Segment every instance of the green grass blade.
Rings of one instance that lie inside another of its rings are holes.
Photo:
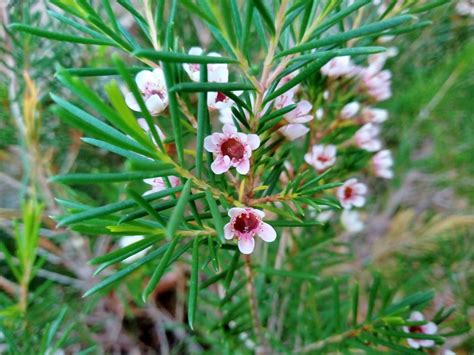
[[[198,294],[199,284],[198,276],[199,272],[199,237],[195,237],[193,242],[191,274],[190,278],[188,296],[188,323],[191,329],[194,329],[194,324]]]

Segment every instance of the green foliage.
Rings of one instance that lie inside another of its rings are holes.
[[[91,246],[98,246],[106,234],[114,240],[139,234],[144,238],[117,249],[100,249],[89,262],[96,267],[94,274],[99,280],[83,293],[87,305],[113,294],[120,298],[131,297],[135,307],[155,307],[160,283],[180,265],[189,270],[186,337],[214,353],[230,352],[326,353],[379,352],[416,354],[421,352],[408,347],[406,339],[428,339],[441,346],[449,334],[441,328],[452,312],[441,308],[433,319],[443,331],[438,334],[406,333],[402,327],[425,325],[430,319],[417,323],[409,320],[410,311],[426,309],[434,299],[433,292],[403,292],[387,283],[383,274],[375,273],[371,281],[357,281],[358,272],[336,269],[354,262],[353,245],[345,238],[339,238],[340,227],[320,221],[324,211],[339,212],[343,206],[334,193],[349,178],[369,175],[371,153],[352,147],[359,122],[341,117],[341,108],[357,99],[368,107],[376,102],[352,77],[330,79],[321,75],[321,68],[336,57],[350,56],[360,67],[375,54],[385,53],[381,37],[416,32],[432,23],[421,17],[447,2],[437,1],[423,5],[408,0],[399,6],[392,1],[381,14],[369,0],[348,1],[216,1],[212,0],[144,1],[136,6],[127,0],[101,2],[52,0],[48,14],[62,25],[60,29],[49,30],[21,16],[7,27],[13,36],[63,42],[76,51],[93,46],[99,55],[88,63],[58,66],[55,77],[57,81],[47,101],[62,121],[87,135],[80,140],[109,157],[120,156],[121,166],[106,164],[108,168],[95,170],[86,165],[77,172],[59,173],[49,180],[63,187],[69,197],[57,200],[62,212],[54,216],[58,228],[67,227],[90,238]],[[217,131],[215,107],[208,102],[216,92],[215,105],[225,100],[234,101],[231,117],[239,137],[256,134],[261,145],[253,151],[248,174],[231,171],[215,175],[212,154],[207,153],[206,137]],[[0,244],[7,266],[24,291],[17,304],[25,316],[29,300],[29,285],[45,261],[37,256],[42,207],[36,195],[23,206],[22,229],[17,226],[15,256],[5,244]],[[247,207],[266,211],[266,216],[259,218],[277,231],[277,241],[269,245],[258,239],[255,254],[242,256],[240,242],[229,240],[229,209]],[[64,307],[30,343],[19,349],[7,327],[1,326],[11,354],[34,349],[39,353],[51,353],[70,344],[74,326],[65,321],[70,311]],[[308,123],[310,134],[296,143],[287,139],[282,130],[293,123],[290,117],[300,108],[295,102],[279,108],[277,101],[284,95],[311,101],[310,116],[316,116],[316,108],[325,108],[325,121]],[[338,144],[338,162],[333,168],[317,170],[305,162],[304,155],[316,144]],[[199,28],[210,39],[200,40],[225,56],[186,54],[198,39],[192,36]],[[160,68],[163,74],[161,87],[141,83],[134,75]],[[153,113],[148,95],[167,99],[167,107]],[[199,80],[188,81],[183,64],[199,67]],[[118,14],[118,7],[133,19],[135,31],[124,27]],[[156,178],[162,185],[144,193],[143,179]],[[230,80],[211,77],[221,67],[230,68]],[[100,197],[80,186],[100,188]],[[324,89],[329,88],[331,99],[324,104]],[[458,327],[459,332],[466,332],[468,327]]]

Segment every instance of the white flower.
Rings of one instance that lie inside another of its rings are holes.
[[[365,196],[367,192],[367,187],[364,183],[359,183],[356,178],[352,178],[347,180],[344,184],[337,189],[336,194],[341,204],[344,209],[350,209],[352,206],[357,207],[361,207],[365,204],[366,200]]]
[[[147,122],[144,118],[139,118],[137,121],[140,127],[148,134],[150,134],[150,128]],[[166,137],[165,135],[159,127],[155,124],[154,126],[160,139],[163,141]],[[152,138],[153,142],[156,146],[157,144],[157,143],[153,137]]]
[[[316,111],[315,115],[317,120],[321,120],[324,116],[324,109],[322,108],[318,108]]]
[[[144,70],[138,73],[135,78],[137,86],[142,96],[146,106],[151,115],[156,116],[165,110],[168,105],[168,95],[163,72],[161,68],[157,68],[152,71]],[[130,92],[125,95],[125,101],[129,108],[140,113],[140,108],[132,92]]]
[[[346,230],[350,233],[357,233],[363,230],[364,228],[364,224],[360,219],[359,214],[358,212],[353,210],[346,209],[342,212],[341,217],[341,223]]]
[[[409,333],[422,334],[426,334],[431,335],[437,333],[437,326],[432,322],[428,322],[427,324],[416,326],[404,326],[403,328],[404,332]],[[413,348],[417,349],[421,347],[430,347],[435,344],[434,340],[424,339],[414,339],[408,338],[407,341],[409,345]],[[411,313],[409,321],[424,321],[424,316],[420,312],[416,311]]]
[[[167,184],[164,178],[162,177],[157,177],[153,178],[150,178],[142,180],[147,184],[151,186],[150,190],[146,191],[143,195],[146,195],[157,192],[162,191],[168,188]],[[168,176],[169,184],[170,182],[171,187],[175,187],[180,186],[181,182],[179,178],[175,176]]]
[[[215,63],[211,64],[207,64],[208,74],[207,82],[213,82],[224,83],[228,81],[229,72],[227,64],[223,63]],[[186,63],[182,65],[184,69],[187,73],[192,81],[199,82],[200,80],[200,64],[188,64]],[[189,50],[188,54],[198,56],[203,55],[203,49],[198,47],[193,47]],[[212,51],[208,56],[221,57],[221,55]]]
[[[474,17],[474,1],[470,0],[460,0],[456,5],[456,10],[459,15],[463,16],[467,16]]]
[[[236,125],[234,123],[232,109],[231,107],[226,107],[224,108],[219,110],[219,115],[218,117],[220,122],[224,124]]]
[[[332,59],[321,68],[321,73],[331,78],[338,78],[342,76],[348,75],[352,73],[354,69],[354,65],[351,60],[350,56],[343,56],[337,57]]]
[[[381,141],[377,138],[380,131],[379,127],[372,124],[373,123],[368,123],[361,127],[355,134],[354,138],[357,146],[370,152],[375,152],[381,149],[382,145]]]
[[[293,141],[305,135],[310,131],[309,128],[302,124],[289,124],[282,127],[278,130],[281,134],[285,136],[288,140]]]
[[[118,242],[120,248],[124,248],[128,246],[144,239],[144,238],[145,237],[136,235],[137,236],[125,236],[120,238]],[[150,247],[148,247],[133,255],[121,261],[125,263],[130,263],[139,259],[145,256]]]
[[[388,118],[388,111],[384,109],[368,107],[364,107],[361,112],[361,115],[365,123],[381,123],[387,120]]]
[[[371,164],[374,175],[381,178],[389,179],[393,178],[393,174],[392,167],[394,163],[390,150],[382,150],[373,156],[371,160]]]
[[[304,157],[305,161],[310,165],[314,167],[318,172],[324,171],[335,164],[336,160],[336,145],[314,145],[312,148],[310,153],[306,153]]]
[[[346,119],[350,119],[356,116],[360,109],[360,103],[355,101],[356,102],[351,102],[347,104],[342,108],[341,113],[341,118]]]

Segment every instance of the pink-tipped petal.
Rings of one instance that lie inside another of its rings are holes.
[[[237,216],[240,214],[245,212],[246,210],[247,209],[243,208],[233,207],[235,208],[231,208],[228,212],[228,216],[232,218],[232,217]]]
[[[258,135],[253,134],[249,134],[247,137],[247,142],[251,148],[253,150],[257,149],[260,145],[260,139],[258,136]]]
[[[277,235],[275,230],[272,226],[267,223],[263,222],[261,222],[260,230],[258,234],[259,237],[266,242],[273,242],[276,238]]]
[[[261,210],[256,209],[252,209],[252,212],[256,214],[256,215],[262,219],[265,217],[265,213]]]
[[[419,342],[413,339],[409,338],[408,337],[407,342],[411,348],[417,349],[421,347],[420,346]]]
[[[229,170],[230,166],[230,160],[228,156],[224,156],[224,157],[221,156],[216,159],[211,165],[211,169],[214,173],[218,175],[223,173]]]
[[[255,244],[254,238],[249,236],[250,237],[244,237],[239,239],[238,243],[238,247],[241,253],[246,254],[250,254],[253,252]]]
[[[152,116],[156,116],[165,110],[167,106],[167,102],[163,101],[158,95],[152,95],[147,99],[146,99],[145,103],[148,110]]]
[[[434,334],[436,333],[438,328],[436,324],[432,322],[430,322],[422,326],[423,332],[426,334]]]
[[[237,130],[235,126],[229,124],[225,124],[223,128],[223,133],[226,134],[236,134],[237,132]]]
[[[128,92],[125,96],[125,101],[127,105],[131,110],[139,112],[140,110],[140,108],[132,92]]]
[[[206,151],[210,152],[214,152],[216,148],[216,144],[212,136],[207,136],[204,140],[204,147]]]
[[[250,164],[249,159],[242,159],[240,163],[236,166],[236,169],[239,174],[244,175],[248,174],[248,173],[250,169]]]
[[[232,239],[234,235],[231,223],[227,223],[224,227],[224,237],[226,240],[230,240]]]
[[[410,320],[413,321],[423,321],[424,319],[424,317],[422,313],[418,311],[415,311],[410,314]]]
[[[155,82],[155,77],[152,71],[147,70],[143,70],[138,73],[135,78],[136,83],[140,91],[144,91],[149,83],[151,82]]]

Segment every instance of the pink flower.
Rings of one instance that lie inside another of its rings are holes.
[[[293,141],[305,135],[310,131],[309,128],[302,124],[289,124],[282,127],[278,130],[281,134],[285,136],[288,140]]]
[[[373,156],[371,162],[372,169],[375,176],[382,178],[389,179],[393,178],[393,174],[392,167],[394,163],[390,150],[382,150]]]
[[[255,243],[254,236],[256,235],[266,242],[273,242],[276,238],[276,232],[272,226],[262,221],[265,215],[264,212],[256,209],[248,208],[232,208],[227,212],[232,221],[224,226],[224,235],[227,240],[235,238],[238,240],[238,247],[242,254],[250,254],[253,252]]]
[[[368,123],[361,127],[355,134],[355,141],[357,146],[370,152],[375,152],[381,149],[382,145],[381,141],[377,138],[380,130],[378,126],[373,125],[372,123]]]
[[[388,118],[388,111],[384,109],[374,108],[370,107],[366,107],[362,109],[361,115],[365,123],[381,123],[387,120]]]
[[[305,154],[304,158],[307,163],[315,168],[318,172],[322,172],[335,164],[336,160],[336,145],[314,145],[310,153]]]
[[[344,209],[350,209],[352,206],[357,207],[362,207],[365,203],[366,199],[365,196],[367,192],[367,187],[364,183],[359,183],[356,178],[352,178],[347,180],[344,184],[337,189],[336,194],[341,204]]]
[[[144,70],[138,73],[135,78],[136,83],[145,103],[146,106],[151,115],[155,116],[164,111],[168,105],[168,96],[164,76],[161,68],[157,68],[152,71]],[[140,113],[140,108],[133,94],[130,92],[125,95],[125,101],[129,108]]]
[[[391,97],[392,94],[391,89],[391,72],[388,70],[379,71],[375,72],[368,67],[361,70],[360,74],[364,85],[367,91],[368,95],[377,101],[383,101]]]
[[[168,188],[168,186],[164,178],[162,177],[155,177],[157,178],[152,178],[144,179],[143,181],[147,184],[151,186],[150,190],[147,191],[142,195],[146,195],[164,190]],[[168,176],[168,179],[170,183],[171,187],[175,187],[180,186],[181,182],[179,178],[175,176]]]
[[[234,104],[234,103],[235,102],[222,92],[208,92],[207,95],[207,103],[208,107],[212,110],[221,110],[229,108]],[[236,95],[239,96],[241,93],[241,91],[232,92]]]
[[[214,133],[210,136],[206,137],[204,143],[204,148],[208,151],[214,153],[215,158],[211,166],[212,171],[216,174],[221,174],[227,171],[232,167],[236,168],[238,173],[244,175],[248,173],[250,168],[250,158],[252,154],[252,151],[258,148],[260,144],[260,140],[258,136],[254,134],[246,134],[237,132],[237,130],[233,125],[226,124],[223,128],[223,133]]]
[[[343,107],[340,114],[342,119],[350,119],[356,116],[360,109],[360,103],[358,102],[350,102]]]
[[[274,101],[274,108],[276,109],[280,109],[294,103],[294,97],[296,93],[299,89],[299,85],[296,85],[296,86],[292,88],[276,98]],[[275,89],[275,90],[279,88],[283,85],[285,84],[295,77],[298,73],[298,71],[296,71],[282,78]]]
[[[215,63],[217,64],[207,64],[208,74],[207,82],[218,82],[223,83],[228,81],[228,77],[229,73],[227,64]],[[182,65],[184,69],[189,76],[192,81],[199,82],[200,80],[200,64],[188,64],[186,63]],[[193,47],[189,50],[188,54],[198,56],[203,55],[203,49],[198,47]],[[211,53],[208,53],[208,56],[221,57],[221,55],[212,51]]]
[[[284,118],[291,124],[296,123],[306,123],[312,120],[313,120],[313,115],[309,114],[312,108],[312,106],[307,100],[303,100],[299,102],[298,101],[296,108],[289,112],[285,114]]]
[[[354,65],[351,60],[350,56],[343,56],[337,57],[332,59],[321,68],[321,73],[331,78],[337,78],[348,75],[352,73],[354,69]]]
[[[212,82],[223,83],[228,82],[229,73],[227,64],[216,63],[218,64],[207,64],[208,72],[208,82]],[[207,97],[207,102],[210,109],[215,109],[219,110],[229,108],[235,103],[228,96],[221,92],[208,92]],[[200,64],[190,64],[184,63],[183,67],[192,81],[199,82],[200,72]],[[204,51],[202,48],[196,47],[192,47],[189,51],[189,55],[202,55]],[[220,57],[221,55],[212,51],[208,56]],[[236,95],[240,95],[241,92],[235,92]]]
[[[437,333],[437,325],[432,322],[428,322],[427,324],[415,326],[404,326],[403,328],[404,332],[408,333],[421,334],[427,334],[431,335]],[[432,340],[426,339],[414,339],[408,338],[407,341],[409,345],[413,348],[417,349],[421,347],[431,347],[436,343]],[[424,321],[424,317],[421,312],[416,311],[411,313],[409,321]]]
[[[313,115],[309,114],[313,106],[306,100],[302,100],[297,104],[296,108],[288,113],[284,116],[288,123],[288,124],[280,128],[279,131],[282,134],[288,139],[292,141],[303,136],[309,132],[309,128],[308,128],[302,124],[313,120]]]

